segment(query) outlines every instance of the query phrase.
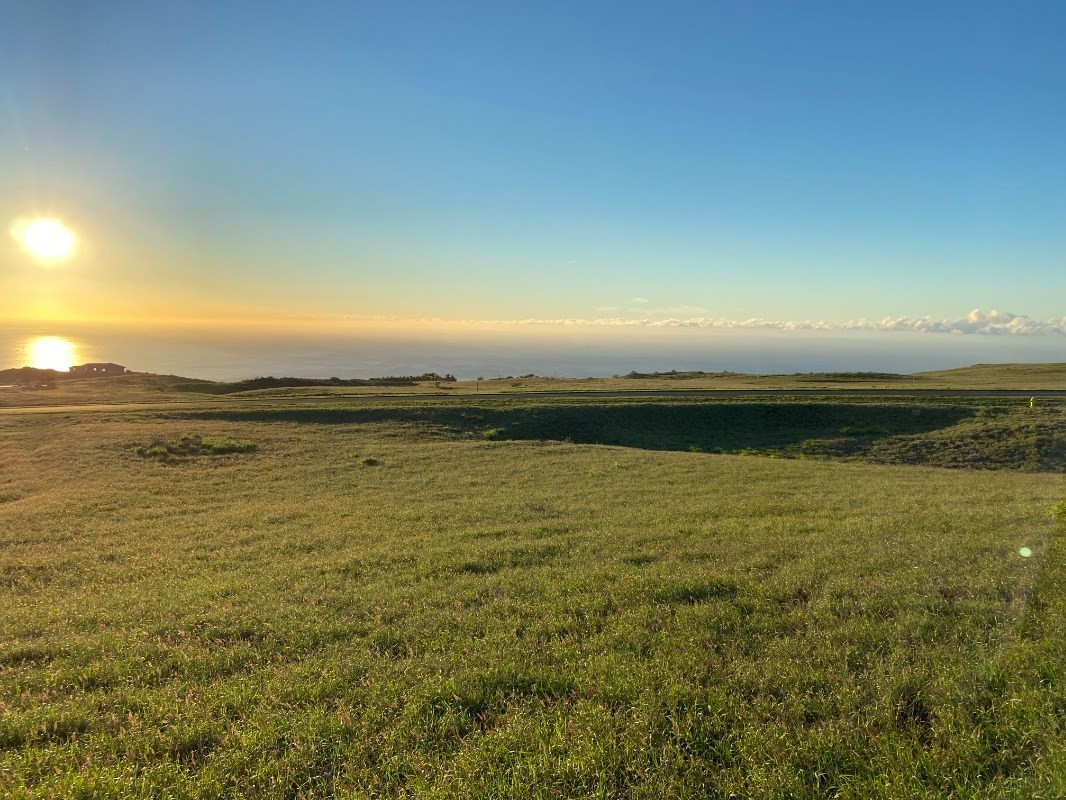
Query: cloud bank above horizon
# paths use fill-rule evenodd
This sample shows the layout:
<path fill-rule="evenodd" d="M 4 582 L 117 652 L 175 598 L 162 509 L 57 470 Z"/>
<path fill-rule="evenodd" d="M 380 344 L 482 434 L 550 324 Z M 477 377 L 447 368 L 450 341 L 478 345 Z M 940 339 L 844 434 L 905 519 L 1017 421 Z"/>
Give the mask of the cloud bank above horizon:
<path fill-rule="evenodd" d="M 727 329 L 819 330 L 832 331 L 901 331 L 927 333 L 1034 336 L 1047 335 L 1066 335 L 1066 317 L 1037 320 L 1027 316 L 993 310 L 986 313 L 976 308 L 963 317 L 954 319 L 938 319 L 931 316 L 915 317 L 886 317 L 878 321 L 859 319 L 844 321 L 790 321 L 753 318 L 742 320 L 703 317 L 656 319 L 643 318 L 553 319 L 530 318 L 517 320 L 466 320 L 472 324 L 487 324 L 510 325 L 675 328 Z"/>

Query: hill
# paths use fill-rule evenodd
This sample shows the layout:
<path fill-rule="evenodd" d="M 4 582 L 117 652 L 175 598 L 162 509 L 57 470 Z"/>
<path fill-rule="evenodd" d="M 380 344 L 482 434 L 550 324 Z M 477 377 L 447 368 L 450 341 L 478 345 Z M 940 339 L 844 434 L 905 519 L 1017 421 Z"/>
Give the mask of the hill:
<path fill-rule="evenodd" d="M 994 386 L 1039 389 L 1066 389 L 1066 363 L 1007 363 L 1003 364 L 979 364 L 961 368 L 937 371 L 916 373 L 908 377 L 923 381 L 937 383 L 958 388 L 986 388 Z"/>
<path fill-rule="evenodd" d="M 530 375 L 459 381 L 449 374 L 428 373 L 414 376 L 391 376 L 361 379 L 282 377 L 262 377 L 226 382 L 140 372 L 104 378 L 84 378 L 63 372 L 25 368 L 0 370 L 0 406 L 33 406 L 90 403 L 154 401 L 189 401 L 208 398 L 291 398 L 315 396 L 334 397 L 397 394 L 454 396 L 486 393 L 527 394 L 562 392 L 594 392 L 717 390 L 905 389 L 1066 391 L 1066 363 L 1041 364 L 982 364 L 956 369 L 909 374 L 870 372 L 828 372 L 761 375 L 729 372 L 678 371 L 635 373 L 609 378 L 559 378 Z"/>

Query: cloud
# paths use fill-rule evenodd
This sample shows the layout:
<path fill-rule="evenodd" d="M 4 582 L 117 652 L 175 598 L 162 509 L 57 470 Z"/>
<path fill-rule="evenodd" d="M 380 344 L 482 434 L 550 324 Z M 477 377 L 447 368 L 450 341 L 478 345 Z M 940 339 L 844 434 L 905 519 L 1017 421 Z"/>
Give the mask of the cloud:
<path fill-rule="evenodd" d="M 651 302 L 648 299 L 640 297 L 634 297 L 630 302 L 644 304 Z"/>
<path fill-rule="evenodd" d="M 832 321 L 786 321 L 752 318 L 745 320 L 730 320 L 700 316 L 687 318 L 676 317 L 656 320 L 644 318 L 630 319 L 617 317 L 593 319 L 548 319 L 496 320 L 490 324 L 506 324 L 540 326 L 644 327 L 651 328 L 754 329 L 803 330 L 857 330 L 990 335 L 1066 335 L 1066 316 L 1041 321 L 1022 315 L 992 310 L 986 313 L 976 308 L 964 317 L 956 319 L 939 319 L 929 316 L 915 318 L 907 317 L 886 317 L 878 321 L 859 319 L 844 322 Z"/>
<path fill-rule="evenodd" d="M 687 315 L 694 315 L 706 313 L 706 308 L 684 305 L 666 307 L 650 309 L 646 312 L 652 314 Z"/>

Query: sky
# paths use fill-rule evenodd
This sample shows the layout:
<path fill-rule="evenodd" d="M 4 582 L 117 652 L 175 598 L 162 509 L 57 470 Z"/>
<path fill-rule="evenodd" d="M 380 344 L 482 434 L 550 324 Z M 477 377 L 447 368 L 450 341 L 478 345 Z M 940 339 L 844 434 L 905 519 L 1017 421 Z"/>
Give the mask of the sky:
<path fill-rule="evenodd" d="M 7 0 L 0 5 L 0 220 L 59 218 L 78 238 L 74 258 L 42 266 L 7 235 L 0 244 L 0 319 L 422 320 L 535 325 L 870 326 L 1062 336 L 1066 329 L 1066 47 L 1066 4 L 1058 2 L 476 2 L 166 2 Z"/>

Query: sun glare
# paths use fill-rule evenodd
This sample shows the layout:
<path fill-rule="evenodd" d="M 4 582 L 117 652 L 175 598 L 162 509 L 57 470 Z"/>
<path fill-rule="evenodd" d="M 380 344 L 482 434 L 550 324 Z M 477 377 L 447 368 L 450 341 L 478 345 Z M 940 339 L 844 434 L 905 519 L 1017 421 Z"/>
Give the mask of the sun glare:
<path fill-rule="evenodd" d="M 74 342 L 60 337 L 47 336 L 35 338 L 28 343 L 28 366 L 39 369 L 51 369 L 59 371 L 67 371 L 76 360 L 76 352 Z"/>
<path fill-rule="evenodd" d="M 73 232 L 58 220 L 46 218 L 39 218 L 30 220 L 24 219 L 16 220 L 11 227 L 11 232 L 15 239 L 31 254 L 40 261 L 51 262 L 65 260 L 73 254 L 76 242 Z"/>

